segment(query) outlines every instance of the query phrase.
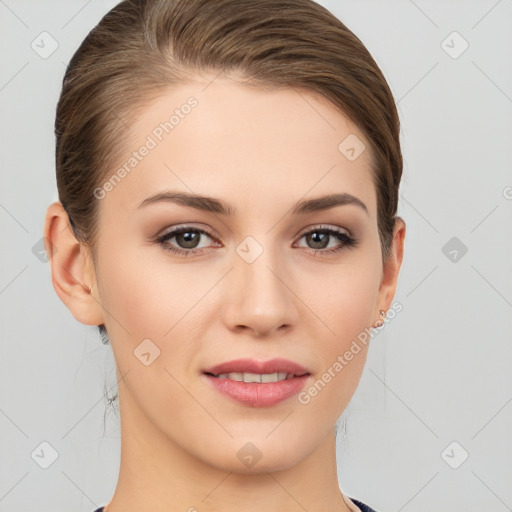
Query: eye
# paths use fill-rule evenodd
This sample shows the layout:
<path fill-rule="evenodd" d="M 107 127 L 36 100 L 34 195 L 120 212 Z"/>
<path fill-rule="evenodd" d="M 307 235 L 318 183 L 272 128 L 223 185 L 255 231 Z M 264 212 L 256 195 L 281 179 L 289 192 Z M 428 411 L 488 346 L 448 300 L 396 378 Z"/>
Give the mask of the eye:
<path fill-rule="evenodd" d="M 200 239 L 206 236 L 208 238 L 213 238 L 212 234 L 202 229 L 189 227 L 183 227 L 174 229 L 156 239 L 156 243 L 160 244 L 164 250 L 186 256 L 190 254 L 195 254 L 202 253 L 205 247 L 199 245 Z M 172 239 L 176 239 L 178 247 L 168 244 Z"/>
<path fill-rule="evenodd" d="M 310 248 L 314 250 L 314 255 L 319 254 L 330 254 L 337 253 L 346 248 L 356 246 L 358 242 L 353 236 L 338 228 L 320 226 L 302 234 L 300 239 L 305 238 Z M 338 244 L 333 247 L 329 248 L 329 243 L 334 239 L 338 240 Z"/>
<path fill-rule="evenodd" d="M 183 226 L 174 229 L 158 237 L 155 241 L 158 244 L 165 250 L 177 254 L 185 256 L 192 256 L 204 253 L 203 249 L 208 248 L 208 245 L 200 245 L 201 239 L 205 237 L 211 239 L 215 239 L 214 235 L 208 231 L 198 228 L 187 226 Z M 345 248 L 355 246 L 358 242 L 353 236 L 338 228 L 320 226 L 302 234 L 298 240 L 305 238 L 310 249 L 314 250 L 314 255 L 319 254 L 330 254 L 337 253 Z M 338 244 L 329 248 L 329 244 L 333 239 L 338 240 Z M 169 243 L 175 238 L 175 243 Z M 215 242 L 218 247 L 220 246 L 219 242 Z"/>

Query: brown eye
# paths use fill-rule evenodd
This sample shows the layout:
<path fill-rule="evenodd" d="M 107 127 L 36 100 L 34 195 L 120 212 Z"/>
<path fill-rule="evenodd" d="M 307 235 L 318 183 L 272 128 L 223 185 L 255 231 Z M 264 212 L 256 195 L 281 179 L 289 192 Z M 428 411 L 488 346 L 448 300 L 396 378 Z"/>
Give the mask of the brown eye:
<path fill-rule="evenodd" d="M 196 248 L 200 240 L 201 234 L 195 231 L 188 230 L 179 233 L 174 236 L 177 242 L 180 247 L 190 249 Z"/>
<path fill-rule="evenodd" d="M 186 227 L 182 227 L 173 230 L 157 238 L 156 241 L 164 250 L 187 256 L 190 254 L 196 254 L 202 252 L 202 250 L 208 246 L 198 247 L 205 237 L 212 239 L 212 235 L 206 231 L 198 228 Z M 176 239 L 174 243 L 170 243 L 172 239 Z"/>
<path fill-rule="evenodd" d="M 308 233 L 306 236 L 307 242 L 314 245 L 310 248 L 319 249 L 323 249 L 327 246 L 331 236 L 329 233 L 317 231 Z"/>
<path fill-rule="evenodd" d="M 352 247 L 356 245 L 357 241 L 355 238 L 344 231 L 333 228 L 325 228 L 316 228 L 305 233 L 300 237 L 306 239 L 307 247 L 315 251 L 315 254 L 329 254 L 336 253 L 347 247 Z M 338 240 L 338 244 L 336 246 L 329 248 L 329 243 L 334 239 Z"/>

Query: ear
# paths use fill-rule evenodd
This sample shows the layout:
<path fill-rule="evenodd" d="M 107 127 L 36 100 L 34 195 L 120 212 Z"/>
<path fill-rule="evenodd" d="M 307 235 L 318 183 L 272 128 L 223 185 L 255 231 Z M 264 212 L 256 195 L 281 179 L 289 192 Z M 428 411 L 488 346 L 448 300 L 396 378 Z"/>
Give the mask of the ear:
<path fill-rule="evenodd" d="M 387 311 L 391 306 L 392 301 L 394 297 L 397 285 L 399 273 L 403 258 L 403 253 L 406 228 L 405 222 L 399 217 L 397 217 L 394 226 L 392 243 L 388 257 L 383 267 L 383 274 L 379 291 L 377 304 L 379 309 L 376 313 L 375 318 L 380 318 L 379 312 L 381 310 Z"/>
<path fill-rule="evenodd" d="M 96 276 L 89 248 L 78 242 L 71 227 L 67 213 L 60 202 L 50 204 L 46 214 L 44 229 L 44 239 L 47 258 L 51 267 L 52 283 L 57 294 L 78 321 L 87 325 L 99 325 L 104 323 L 102 308 L 98 299 L 91 294 L 91 289 L 96 286 Z"/>

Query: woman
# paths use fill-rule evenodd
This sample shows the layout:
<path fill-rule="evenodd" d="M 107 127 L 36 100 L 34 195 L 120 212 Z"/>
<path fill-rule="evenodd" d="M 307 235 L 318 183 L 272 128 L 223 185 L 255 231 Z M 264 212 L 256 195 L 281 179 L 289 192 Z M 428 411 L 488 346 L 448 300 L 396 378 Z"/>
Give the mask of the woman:
<path fill-rule="evenodd" d="M 368 345 L 360 334 L 382 326 L 392 304 L 402 260 L 406 224 L 396 214 L 402 167 L 398 117 L 390 90 L 375 61 L 356 36 L 324 8 L 309 0 L 125 0 L 112 9 L 85 39 L 67 68 L 56 116 L 58 201 L 49 206 L 44 227 L 54 289 L 76 319 L 85 325 L 98 325 L 112 346 L 116 362 L 121 420 L 121 463 L 114 498 L 98 512 L 167 511 L 372 511 L 370 507 L 341 493 L 338 483 L 335 452 L 336 422 L 353 395 L 364 367 Z"/>

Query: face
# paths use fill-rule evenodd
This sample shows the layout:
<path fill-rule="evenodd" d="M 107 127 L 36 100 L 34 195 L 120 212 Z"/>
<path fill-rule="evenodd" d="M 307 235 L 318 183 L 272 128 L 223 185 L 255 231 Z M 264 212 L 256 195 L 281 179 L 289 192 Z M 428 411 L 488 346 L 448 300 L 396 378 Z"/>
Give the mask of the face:
<path fill-rule="evenodd" d="M 178 450 L 212 466 L 239 472 L 251 471 L 240 455 L 240 450 L 262 454 L 253 471 L 285 469 L 305 458 L 328 436 L 356 389 L 364 364 L 368 347 L 361 343 L 349 362 L 344 356 L 360 333 L 375 323 L 382 273 L 381 250 L 378 237 L 376 193 L 370 170 L 369 143 L 359 129 L 325 99 L 309 91 L 254 89 L 228 78 L 200 78 L 166 92 L 143 110 L 131 127 L 124 160 L 111 170 L 117 177 L 98 189 L 100 216 L 95 287 L 118 367 L 122 419 L 137 439 L 159 439 L 159 450 Z M 204 373 L 218 364 L 240 359 L 264 362 L 278 358 L 303 366 L 308 375 L 283 383 L 238 384 Z M 356 159 L 339 144 L 348 136 L 367 147 Z M 345 201 L 317 202 L 301 208 L 304 202 L 332 195 L 345 197 Z M 173 199 L 158 194 L 204 195 L 208 200 Z M 268 367 L 257 373 L 273 373 L 279 369 Z M 239 397 L 220 391 L 221 386 Z M 266 386 L 273 391 L 252 390 Z"/>

